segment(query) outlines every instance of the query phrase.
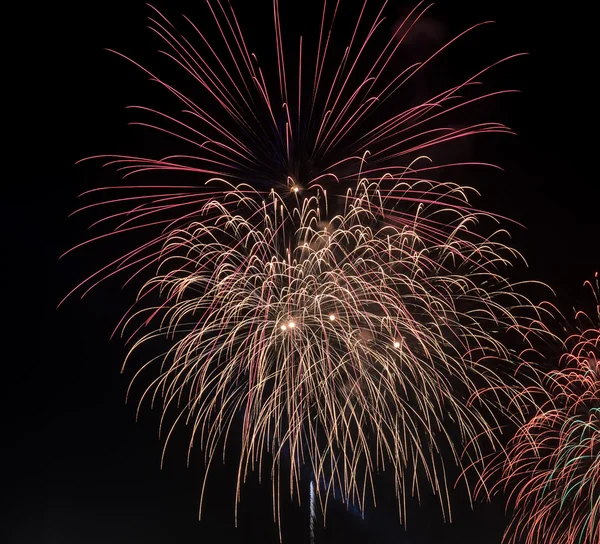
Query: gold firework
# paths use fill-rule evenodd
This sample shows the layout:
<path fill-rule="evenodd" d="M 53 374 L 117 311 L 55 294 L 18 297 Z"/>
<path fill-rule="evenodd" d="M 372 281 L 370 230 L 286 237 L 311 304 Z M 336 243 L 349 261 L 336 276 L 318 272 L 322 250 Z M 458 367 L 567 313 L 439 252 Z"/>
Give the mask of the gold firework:
<path fill-rule="evenodd" d="M 424 473 L 428 485 L 438 496 L 445 517 L 451 513 L 445 464 L 439 449 L 451 450 L 454 464 L 462 466 L 462 445 L 474 443 L 473 455 L 478 458 L 483 440 L 497 445 L 490 425 L 495 403 L 484 399 L 481 390 L 504 387 L 516 356 L 506 349 L 498 334 L 523 330 L 531 323 L 518 315 L 532 306 L 497 273 L 517 255 L 499 240 L 501 233 L 482 239 L 469 230 L 484 214 L 469 209 L 464 188 L 444 183 L 422 191 L 422 195 L 438 194 L 435 204 L 424 201 L 400 213 L 399 206 L 416 187 L 397 182 L 390 190 L 364 179 L 338 203 L 319 190 L 308 196 L 291 184 L 289 199 L 273 191 L 266 196 L 243 184 L 204 204 L 197 222 L 171 232 L 164 245 L 157 274 L 141 290 L 138 309 L 125 321 L 125 327 L 135 327 L 133 347 L 128 358 L 141 346 L 159 337 L 170 339 L 169 351 L 144 365 L 136 375 L 158 374 L 142 396 L 162 399 L 165 413 L 176 410 L 176 423 L 184 422 L 192 427 L 190 446 L 200 444 L 209 466 L 222 449 L 224 454 L 235 428 L 242 432 L 237 494 L 248 472 L 271 462 L 276 518 L 282 481 L 282 455 L 290 459 L 289 492 L 298 492 L 301 465 L 308 464 L 320 485 L 315 488 L 324 509 L 332 493 L 363 508 L 368 495 L 374 497 L 373 474 L 387 469 L 394 477 L 402 519 L 406 513 L 406 498 L 413 493 L 420 494 L 423 483 L 416 473 Z M 159 304 L 149 306 L 148 299 L 159 295 Z"/>

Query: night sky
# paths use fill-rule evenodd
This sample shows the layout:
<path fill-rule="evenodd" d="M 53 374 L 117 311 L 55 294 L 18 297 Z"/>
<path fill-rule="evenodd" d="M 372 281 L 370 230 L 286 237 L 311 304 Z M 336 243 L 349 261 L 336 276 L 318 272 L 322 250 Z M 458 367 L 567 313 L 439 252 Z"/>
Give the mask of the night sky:
<path fill-rule="evenodd" d="M 162 443 L 157 434 L 159 412 L 145 408 L 136 423 L 136 402 L 124 403 L 131 372 L 120 373 L 126 349 L 119 338 L 108 339 L 135 292 L 109 281 L 81 301 L 74 297 L 57 310 L 57 304 L 69 290 L 120 250 L 107 244 L 90 247 L 59 261 L 59 255 L 86 238 L 86 219 L 68 219 L 82 190 L 118 181 L 117 175 L 95 163 L 76 167 L 75 161 L 94 154 L 161 149 L 155 134 L 126 126 L 133 116 L 124 107 L 141 103 L 167 108 L 172 105 L 138 69 L 102 48 L 116 48 L 151 68 L 164 63 L 155 53 L 158 43 L 145 26 L 149 9 L 141 2 L 88 1 L 76 3 L 25 3 L 23 13 L 4 24 L 19 27 L 19 37 L 8 55 L 17 59 L 11 84 L 18 97 L 4 105 L 18 113 L 18 130 L 4 135 L 17 144 L 17 172 L 3 180 L 11 195 L 5 202 L 6 238 L 4 269 L 8 272 L 9 328 L 5 329 L 3 389 L 8 405 L 3 444 L 6 499 L 2 509 L 11 544 L 242 543 L 278 543 L 277 528 L 271 518 L 271 486 L 252 477 L 243 489 L 237 530 L 233 519 L 235 464 L 213 467 L 202 522 L 197 520 L 203 465 L 199 451 L 186 469 L 187 435 L 175 435 L 160 470 Z M 537 279 L 552 285 L 566 309 L 582 295 L 582 284 L 599 268 L 600 188 L 597 179 L 597 89 L 594 83 L 597 26 L 584 1 L 553 7 L 550 2 L 448 0 L 437 3 L 421 32 L 407 50 L 407 56 L 417 55 L 472 23 L 493 18 L 497 24 L 467 40 L 441 64 L 430 67 L 414 92 L 416 99 L 430 85 L 512 53 L 527 51 L 530 55 L 510 63 L 485 80 L 493 87 L 518 88 L 522 93 L 491 102 L 482 113 L 515 129 L 519 136 L 485 137 L 464 152 L 501 165 L 506 171 L 459 179 L 483 192 L 476 205 L 520 222 L 527 227 L 510 226 L 515 247 L 526 257 L 530 268 L 515 270 L 515 279 Z M 457 491 L 453 525 L 444 525 L 433 498 L 426 496 L 422 508 L 411 507 L 408 530 L 399 528 L 393 496 L 383 483 L 379 509 L 368 511 L 365 519 L 335 503 L 328 515 L 327 529 L 318 528 L 317 542 L 431 544 L 439 542 L 499 544 L 506 521 L 502 496 L 471 511 L 464 491 Z M 249 42 L 260 51 L 269 51 L 272 35 L 269 0 L 236 1 Z M 308 542 L 308 509 L 284 501 L 283 525 L 284 543 Z M 154 2 L 173 21 L 183 12 L 200 25 L 206 13 L 201 0 Z M 304 24 L 320 11 L 298 7 L 297 22 Z M 414 4 L 398 0 L 397 18 Z M 295 32 L 293 20 L 288 20 L 288 30 Z"/>

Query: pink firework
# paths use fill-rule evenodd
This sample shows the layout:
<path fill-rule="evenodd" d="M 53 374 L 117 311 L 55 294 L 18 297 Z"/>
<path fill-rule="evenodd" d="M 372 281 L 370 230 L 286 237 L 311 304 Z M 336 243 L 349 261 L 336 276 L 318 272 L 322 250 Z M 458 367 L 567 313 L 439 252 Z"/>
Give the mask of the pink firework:
<path fill-rule="evenodd" d="M 287 196 L 291 189 L 313 197 L 318 190 L 327 190 L 330 199 L 337 194 L 340 204 L 359 176 L 377 183 L 386 178 L 400 179 L 407 185 L 401 196 L 405 206 L 429 205 L 442 200 L 443 191 L 435 191 L 436 177 L 462 166 L 496 167 L 482 162 L 433 162 L 437 148 L 455 140 L 487 133 L 513 133 L 499 122 L 481 122 L 458 128 L 451 126 L 450 117 L 470 106 L 513 90 L 481 92 L 481 80 L 490 69 L 518 55 L 502 58 L 417 105 L 404 110 L 396 104 L 406 104 L 399 92 L 409 90 L 417 77 L 442 56 L 450 54 L 457 41 L 487 23 L 470 26 L 420 62 L 406 66 L 400 50 L 431 6 L 419 3 L 380 45 L 386 28 L 384 13 L 387 1 L 371 12 L 364 0 L 350 38 L 339 57 L 333 53 L 341 1 L 325 2 L 319 20 L 319 32 L 308 56 L 315 62 L 307 62 L 306 46 L 300 36 L 295 55 L 289 39 L 282 34 L 278 0 L 273 1 L 274 45 L 277 59 L 276 70 L 264 71 L 244 36 L 236 14 L 228 2 L 206 0 L 220 39 L 210 41 L 196 24 L 186 18 L 187 33 L 182 33 L 154 7 L 148 26 L 165 44 L 161 53 L 193 83 L 188 96 L 154 72 L 115 51 L 143 71 L 181 104 L 181 111 L 165 113 L 147 106 L 130 106 L 143 117 L 132 123 L 169 136 L 183 152 L 157 158 L 119 155 L 98 155 L 129 179 L 135 174 L 153 174 L 160 182 L 129 183 L 95 189 L 81 195 L 94 200 L 77 211 L 109 207 L 113 210 L 92 226 L 104 226 L 107 230 L 83 244 L 135 231 L 147 233 L 147 243 L 134 248 L 78 286 L 83 289 L 117 273 L 134 273 L 156 264 L 169 233 L 197 221 L 201 207 L 221 193 L 205 186 L 215 176 L 235 185 L 244 182 L 267 195 L 273 190 Z M 444 221 L 429 220 L 420 225 L 433 240 L 444 241 Z M 465 211 L 461 187 L 457 185 L 455 198 L 444 197 L 442 207 Z M 411 214 L 394 211 L 387 219 L 399 224 L 411 224 Z M 391 203 L 400 196 L 387 194 Z"/>

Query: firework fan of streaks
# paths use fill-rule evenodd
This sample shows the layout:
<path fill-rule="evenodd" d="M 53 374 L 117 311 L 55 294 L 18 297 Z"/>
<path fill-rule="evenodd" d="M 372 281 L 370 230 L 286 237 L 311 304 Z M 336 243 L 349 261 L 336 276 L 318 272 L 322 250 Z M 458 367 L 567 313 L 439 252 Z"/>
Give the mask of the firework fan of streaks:
<path fill-rule="evenodd" d="M 396 70 L 400 46 L 430 7 L 419 3 L 396 28 L 384 47 L 379 50 L 374 37 L 383 30 L 385 1 L 371 17 L 365 0 L 342 58 L 330 59 L 340 1 L 323 2 L 314 70 L 305 75 L 301 39 L 297 59 L 285 64 L 278 0 L 272 2 L 276 40 L 278 93 L 269 89 L 255 54 L 250 52 L 230 3 L 206 0 L 221 39 L 219 44 L 212 44 L 192 21 L 186 18 L 192 37 L 184 36 L 154 7 L 149 26 L 168 47 L 162 53 L 191 78 L 199 97 L 189 97 L 136 62 L 116 52 L 140 68 L 184 105 L 179 117 L 141 106 L 131 106 L 155 120 L 131 123 L 165 133 L 191 152 L 157 159 L 129 156 L 103 155 L 89 158 L 103 158 L 129 179 L 135 174 L 167 174 L 164 183 L 131 183 L 93 189 L 80 195 L 96 199 L 75 212 L 117 208 L 94 222 L 90 228 L 107 225 L 112 219 L 120 221 L 116 226 L 70 249 L 66 254 L 92 242 L 135 233 L 146 233 L 147 242 L 133 248 L 76 286 L 65 298 L 78 291 L 84 295 L 102 281 L 117 274 L 132 272 L 127 281 L 154 268 L 171 231 L 197 221 L 199 208 L 220 194 L 206 190 L 206 180 L 216 175 L 233 183 L 250 183 L 256 190 L 275 191 L 287 197 L 291 186 L 300 191 L 314 193 L 322 187 L 343 197 L 349 186 L 360 176 L 376 183 L 388 173 L 414 184 L 415 190 L 402 193 L 406 202 L 436 202 L 437 194 L 424 195 L 418 181 L 432 181 L 438 171 L 469 165 L 497 167 L 486 163 L 457 163 L 435 164 L 422 153 L 456 139 L 484 133 L 511 133 L 509 128 L 497 122 L 485 122 L 457 129 L 442 125 L 445 115 L 510 90 L 478 94 L 479 78 L 495 66 L 513 57 L 504 58 L 419 105 L 391 115 L 384 112 L 394 109 L 392 100 L 413 78 L 467 33 L 482 25 L 476 25 L 459 34 L 422 62 Z M 426 236 L 432 240 L 445 241 L 431 225 Z M 174 173 L 188 174 L 184 183 L 174 181 Z M 371 126 L 374 111 L 384 116 Z"/>
<path fill-rule="evenodd" d="M 150 107 L 132 106 L 142 117 L 132 124 L 151 128 L 173 137 L 188 153 L 156 158 L 103 155 L 127 174 L 142 172 L 185 172 L 197 174 L 203 180 L 216 176 L 270 190 L 278 187 L 285 191 L 289 177 L 308 188 L 317 183 L 332 186 L 344 181 L 355 181 L 359 162 L 369 152 L 369 168 L 363 168 L 363 176 L 377 181 L 386 173 L 407 175 L 405 166 L 415 155 L 446 142 L 481 133 L 511 133 L 509 128 L 497 122 L 486 122 L 455 128 L 443 125 L 448 116 L 489 97 L 515 91 L 509 90 L 481 93 L 480 78 L 493 67 L 517 55 L 499 60 L 456 85 L 407 110 L 397 111 L 399 92 L 410 87 L 416 77 L 464 35 L 480 26 L 476 25 L 464 31 L 423 61 L 406 67 L 399 52 L 407 36 L 431 6 L 418 4 L 381 47 L 379 35 L 386 32 L 384 13 L 387 1 L 372 13 L 364 1 L 350 39 L 339 58 L 332 51 L 338 40 L 335 30 L 342 8 L 339 0 L 323 3 L 318 38 L 307 54 L 301 36 L 292 59 L 285 57 L 278 0 L 273 1 L 273 7 L 277 69 L 276 73 L 263 72 L 256 55 L 250 50 L 230 3 L 206 0 L 219 32 L 220 39 L 210 39 L 187 17 L 188 34 L 183 34 L 156 9 L 149 18 L 149 28 L 165 43 L 163 54 L 193 82 L 193 96 L 185 95 L 159 76 L 120 53 L 176 98 L 184 107 L 179 114 L 166 114 Z M 413 174 L 417 180 L 432 175 L 432 170 L 460 165 L 445 164 L 435 166 L 427 165 Z M 279 82 L 272 89 L 269 81 Z"/>
<path fill-rule="evenodd" d="M 373 474 L 385 468 L 394 476 L 401 518 L 405 520 L 407 496 L 422 493 L 423 485 L 437 493 L 444 516 L 450 518 L 449 485 L 446 480 L 447 463 L 439 453 L 444 447 L 451 452 L 451 463 L 461 466 L 462 443 L 474 443 L 473 456 L 480 458 L 483 441 L 497 446 L 492 424 L 497 399 L 470 401 L 480 388 L 496 389 L 505 386 L 514 356 L 492 332 L 514 330 L 524 335 L 535 324 L 523 317 L 532 307 L 497 272 L 511 262 L 516 253 L 494 237 L 483 239 L 470 235 L 470 227 L 484 215 L 469 211 L 464 188 L 449 184 L 422 188 L 425 195 L 437 194 L 438 202 L 420 205 L 397 222 L 391 212 L 418 188 L 398 181 L 385 194 L 379 185 L 363 178 L 346 197 L 341 212 L 333 215 L 325 192 L 305 197 L 291 190 L 291 201 L 281 198 L 276 191 L 264 195 L 247 186 L 235 187 L 202 207 L 202 219 L 168 235 L 158 274 L 147 282 L 124 324 L 134 341 L 128 359 L 149 342 L 170 338 L 171 348 L 141 367 L 133 380 L 151 381 L 141 399 L 163 400 L 164 416 L 174 411 L 167 435 L 181 422 L 192 427 L 190 447 L 197 442 L 205 453 L 207 465 L 224 456 L 237 420 L 242 427 L 237 496 L 248 472 L 271 462 L 275 518 L 279 520 L 279 502 L 282 486 L 281 455 L 284 450 L 291 460 L 288 488 L 292 495 L 298 491 L 301 465 L 310 465 L 317 481 L 327 482 L 315 489 L 324 512 L 331 495 L 363 508 L 366 500 L 374 497 Z M 433 224 L 442 243 L 426 237 Z M 150 306 L 144 299 L 161 294 L 158 303 Z"/>
<path fill-rule="evenodd" d="M 577 312 L 576 317 L 577 331 L 564 341 L 564 350 L 559 362 L 559 368 L 544 375 L 537 386 L 524 392 L 532 398 L 542 398 L 532 418 L 522 425 L 509 445 L 501 479 L 496 486 L 502 485 L 511 491 L 509 497 L 515 507 L 513 519 L 505 534 L 505 542 L 533 544 L 595 544 L 600 542 L 600 308 L 597 272 L 594 285 L 590 282 L 585 282 L 594 295 L 595 307 L 592 313 Z"/>

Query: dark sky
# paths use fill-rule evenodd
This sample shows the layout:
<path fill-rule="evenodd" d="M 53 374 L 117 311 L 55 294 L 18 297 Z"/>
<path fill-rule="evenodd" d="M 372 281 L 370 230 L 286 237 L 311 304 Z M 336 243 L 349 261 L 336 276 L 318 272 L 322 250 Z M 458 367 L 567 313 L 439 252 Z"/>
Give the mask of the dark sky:
<path fill-rule="evenodd" d="M 239 529 L 233 527 L 233 470 L 216 466 L 210 484 L 204 519 L 198 523 L 197 514 L 203 468 L 199 454 L 187 470 L 185 436 L 175 437 L 160 471 L 161 442 L 157 436 L 158 414 L 145 410 L 136 424 L 134 403 L 123 403 L 130 374 L 119 374 L 125 350 L 122 341 L 108 337 L 134 293 L 109 282 L 82 301 L 73 298 L 57 311 L 56 305 L 72 286 L 104 261 L 110 249 L 87 250 L 60 262 L 59 254 L 85 238 L 84 222 L 66 218 L 76 207 L 76 194 L 111 178 L 95 168 L 73 166 L 78 159 L 98 153 L 125 151 L 154 137 L 126 127 L 131 118 L 124 106 L 138 102 L 152 103 L 154 91 L 136 69 L 102 49 L 113 47 L 153 67 L 155 45 L 144 25 L 148 9 L 139 1 L 90 1 L 74 3 L 24 3 L 25 12 L 4 24 L 18 26 L 19 36 L 9 54 L 18 61 L 11 82 L 18 97 L 4 106 L 17 112 L 18 175 L 4 182 L 17 192 L 4 203 L 9 229 L 5 268 L 10 278 L 4 287 L 16 309 L 8 316 L 16 330 L 5 333 L 4 392 L 8 402 L 3 468 L 9 479 L 2 518 L 8 520 L 9 544 L 242 543 L 279 541 L 271 515 L 270 485 L 251 482 L 243 489 Z M 597 121 L 595 57 L 597 28 L 587 3 L 575 1 L 556 7 L 541 1 L 491 0 L 484 2 L 447 1 L 438 3 L 409 53 L 424 50 L 439 37 L 481 20 L 497 20 L 486 41 L 467 44 L 438 69 L 451 74 L 504 54 L 525 51 L 531 54 L 490 77 L 491 84 L 519 88 L 524 92 L 491 106 L 493 115 L 519 132 L 518 138 L 504 137 L 478 144 L 475 151 L 503 166 L 506 172 L 470 180 L 483 194 L 480 206 L 522 222 L 527 228 L 512 227 L 514 243 L 531 265 L 520 277 L 547 281 L 568 302 L 600 266 L 598 246 L 600 189 L 597 179 Z M 505 522 L 501 497 L 491 505 L 479 504 L 472 513 L 462 493 L 456 496 L 455 524 L 443 525 L 431 499 L 410 518 L 408 531 L 399 529 L 393 503 L 384 492 L 381 507 L 368 513 L 365 520 L 334 505 L 326 532 L 321 529 L 316 542 L 392 542 L 401 544 L 466 543 L 499 544 Z M 258 27 L 270 33 L 269 0 L 255 0 L 242 9 L 244 24 L 256 17 L 247 35 L 261 48 L 268 46 Z M 284 542 L 307 542 L 307 509 L 284 505 Z M 201 25 L 199 1 L 154 2 L 174 20 L 182 11 Z M 313 13 L 303 7 L 297 20 L 308 21 Z M 437 77 L 433 71 L 421 83 L 423 90 Z M 411 4 L 399 1 L 398 14 Z"/>

